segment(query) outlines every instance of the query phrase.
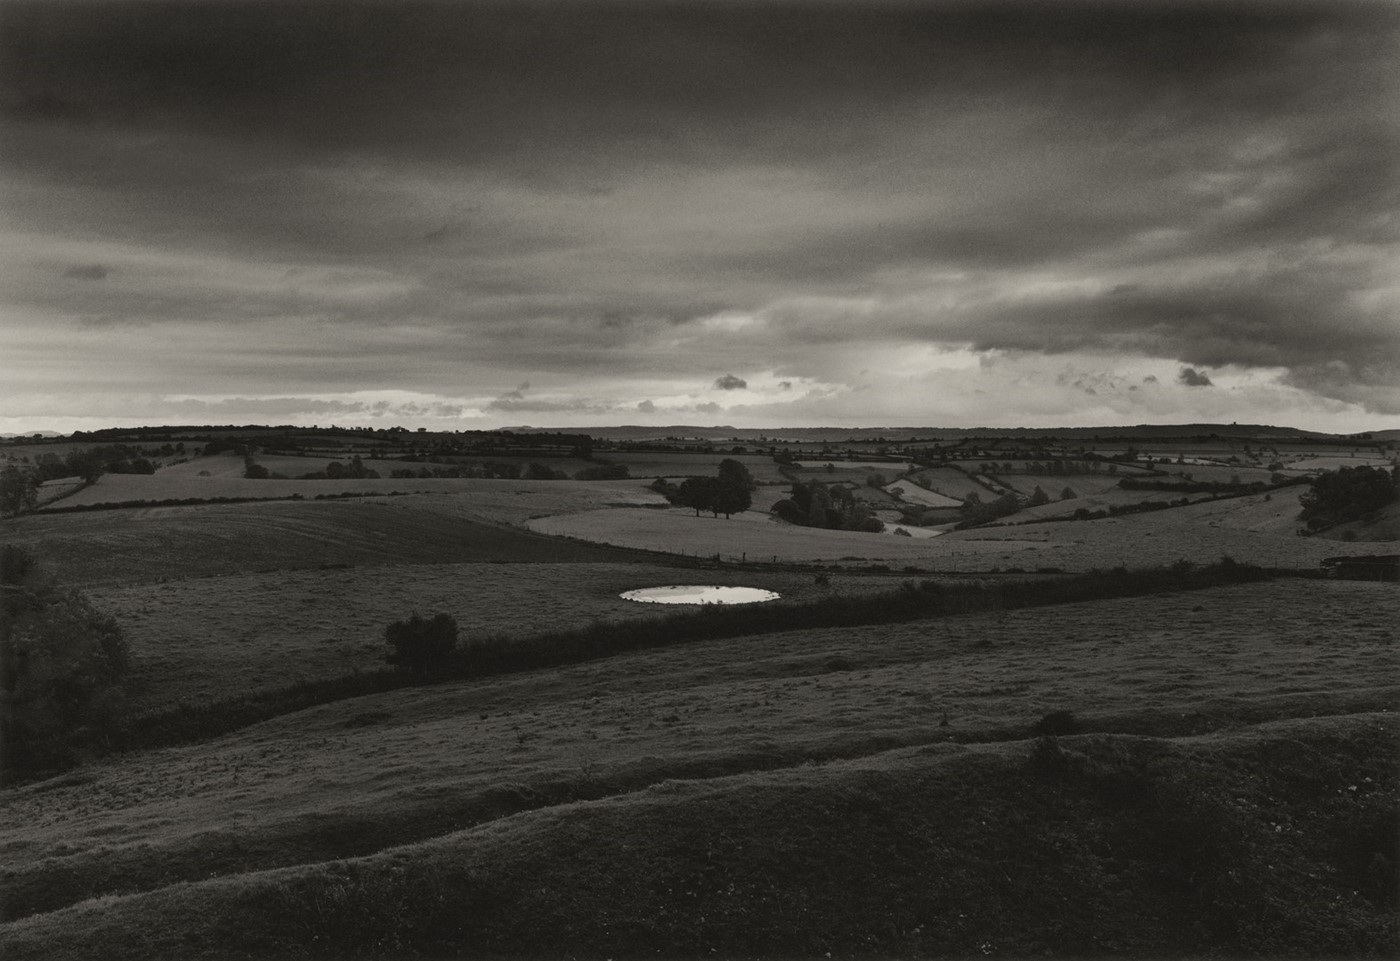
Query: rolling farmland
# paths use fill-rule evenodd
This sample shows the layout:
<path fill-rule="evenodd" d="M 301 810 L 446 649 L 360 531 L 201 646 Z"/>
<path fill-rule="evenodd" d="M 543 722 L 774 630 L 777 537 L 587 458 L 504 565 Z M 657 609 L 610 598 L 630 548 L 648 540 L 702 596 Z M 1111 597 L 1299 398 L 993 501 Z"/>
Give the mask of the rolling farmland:
<path fill-rule="evenodd" d="M 1338 929 L 1362 944 L 1386 944 L 1396 916 L 1378 897 L 1387 876 L 1345 852 L 1377 849 L 1400 793 L 1400 774 L 1380 746 L 1395 744 L 1400 595 L 1385 584 L 1302 578 L 1194 589 L 1062 604 L 1076 572 L 1233 560 L 1308 572 L 1332 554 L 1395 554 L 1395 542 L 1297 537 L 1300 486 L 1091 521 L 1015 524 L 1038 513 L 1127 505 L 1184 494 L 1116 489 L 1113 474 L 996 475 L 1005 485 L 1081 494 L 968 530 L 898 536 L 788 526 L 767 515 L 787 484 L 760 485 L 751 510 L 726 519 L 670 506 L 640 478 L 597 482 L 480 480 L 245 481 L 239 458 L 216 456 L 141 475 L 109 475 L 61 502 L 105 509 L 33 513 L 0 522 L 4 536 L 116 619 L 133 652 L 125 703 L 153 738 L 51 777 L 0 791 L 0 881 L 6 892 L 0 949 L 12 958 L 326 956 L 608 956 L 706 944 L 718 954 L 759 958 L 800 943 L 800 954 L 973 956 L 991 942 L 1004 951 L 1171 954 L 1282 944 L 1283 920 L 1223 941 L 1175 920 L 1208 915 L 1227 927 L 1240 912 L 1158 880 L 1167 868 L 1216 879 L 1261 912 L 1276 904 L 1324 946 Z M 464 646 L 511 652 L 549 635 L 560 656 L 502 662 L 476 675 L 387 675 L 383 627 L 414 612 L 452 614 Z M 693 634 L 665 608 L 620 600 L 622 591 L 681 583 L 728 584 L 776 590 L 783 598 L 724 623 L 727 633 Z M 945 601 L 1009 584 L 990 610 L 878 620 L 912 595 Z M 247 492 L 299 499 L 150 507 L 153 500 L 251 496 Z M 1059 892 L 1075 890 L 1093 917 L 1067 928 Z M 865 480 L 864 468 L 795 475 L 827 483 Z M 957 503 L 901 479 L 905 499 Z M 955 468 L 928 468 L 922 478 L 975 484 Z M 1046 606 L 1023 610 L 1008 600 L 1044 589 Z M 607 644 L 621 634 L 648 639 L 631 648 Z M 1181 845 L 1176 830 L 1219 844 Z"/>

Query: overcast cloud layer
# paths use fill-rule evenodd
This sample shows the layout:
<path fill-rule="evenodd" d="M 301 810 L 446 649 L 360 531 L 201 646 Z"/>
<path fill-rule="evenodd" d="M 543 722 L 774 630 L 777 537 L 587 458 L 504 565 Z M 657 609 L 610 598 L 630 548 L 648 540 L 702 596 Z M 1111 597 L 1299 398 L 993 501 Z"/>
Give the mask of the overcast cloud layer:
<path fill-rule="evenodd" d="M 455 427 L 636 423 L 1029 425 L 1239 421 L 1350 431 L 1400 426 L 1400 103 L 1396 72 L 1400 9 L 1392 4 L 1199 2 L 649 3 L 68 2 L 0 2 L 0 431 L 165 422 L 290 422 Z"/>

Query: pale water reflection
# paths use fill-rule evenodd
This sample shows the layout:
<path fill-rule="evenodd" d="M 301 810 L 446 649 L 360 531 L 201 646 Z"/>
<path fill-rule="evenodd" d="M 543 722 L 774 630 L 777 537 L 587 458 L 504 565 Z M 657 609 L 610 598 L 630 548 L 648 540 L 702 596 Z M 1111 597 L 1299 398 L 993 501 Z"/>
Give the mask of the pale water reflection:
<path fill-rule="evenodd" d="M 776 592 L 750 587 L 703 585 L 673 585 L 657 587 L 644 588 L 626 592 L 620 595 L 623 599 L 647 603 L 704 605 L 702 604 L 742 604 L 768 601 L 781 597 Z"/>

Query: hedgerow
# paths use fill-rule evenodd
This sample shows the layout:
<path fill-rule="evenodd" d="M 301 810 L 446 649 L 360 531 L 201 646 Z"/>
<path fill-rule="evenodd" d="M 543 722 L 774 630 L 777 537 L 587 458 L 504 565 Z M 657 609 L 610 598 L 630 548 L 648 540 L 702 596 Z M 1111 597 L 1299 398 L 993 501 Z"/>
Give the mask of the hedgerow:
<path fill-rule="evenodd" d="M 114 745 L 127 750 L 167 746 L 206 739 L 284 714 L 335 701 L 417 685 L 471 679 L 572 664 L 637 650 L 789 630 L 866 626 L 1013 609 L 1190 590 L 1270 579 L 1275 573 L 1227 558 L 1205 567 L 1181 561 L 1167 568 L 1132 570 L 1125 568 L 1040 580 L 958 582 L 908 581 L 896 591 L 860 596 L 829 596 L 802 604 L 713 606 L 653 619 L 595 622 L 587 626 L 520 637 L 501 635 L 465 639 L 430 672 L 396 669 L 360 672 L 257 692 L 224 701 L 180 706 L 130 719 L 113 737 Z"/>

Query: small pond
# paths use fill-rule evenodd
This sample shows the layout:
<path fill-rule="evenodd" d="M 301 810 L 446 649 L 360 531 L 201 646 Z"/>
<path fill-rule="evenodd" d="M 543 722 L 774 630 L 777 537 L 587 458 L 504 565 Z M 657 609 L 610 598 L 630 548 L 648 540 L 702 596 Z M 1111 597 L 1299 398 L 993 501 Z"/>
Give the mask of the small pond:
<path fill-rule="evenodd" d="M 708 604 L 741 604 L 762 602 L 777 599 L 780 595 L 771 591 L 750 587 L 703 585 L 671 585 L 633 590 L 619 595 L 624 599 L 646 603 L 703 605 Z"/>

